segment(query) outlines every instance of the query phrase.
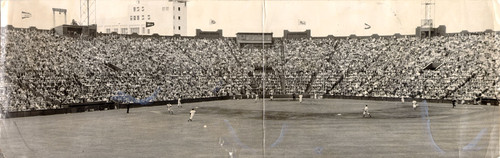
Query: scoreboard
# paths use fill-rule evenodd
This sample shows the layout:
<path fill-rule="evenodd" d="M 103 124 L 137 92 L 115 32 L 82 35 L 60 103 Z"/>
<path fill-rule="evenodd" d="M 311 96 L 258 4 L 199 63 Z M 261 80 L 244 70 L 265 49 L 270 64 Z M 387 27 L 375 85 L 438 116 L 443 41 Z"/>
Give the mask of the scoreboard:
<path fill-rule="evenodd" d="M 236 38 L 238 43 L 243 44 L 262 44 L 260 43 L 268 44 L 272 44 L 273 40 L 273 38 L 272 33 L 237 33 Z"/>

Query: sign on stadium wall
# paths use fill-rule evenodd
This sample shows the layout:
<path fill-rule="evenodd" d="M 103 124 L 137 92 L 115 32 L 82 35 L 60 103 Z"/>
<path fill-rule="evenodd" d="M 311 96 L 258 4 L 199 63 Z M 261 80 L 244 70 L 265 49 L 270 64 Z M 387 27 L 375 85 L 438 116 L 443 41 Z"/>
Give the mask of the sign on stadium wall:
<path fill-rule="evenodd" d="M 273 38 L 272 33 L 237 33 L 236 38 L 238 43 L 241 44 L 262 44 L 260 43 L 268 44 L 272 44 L 272 42 Z"/>

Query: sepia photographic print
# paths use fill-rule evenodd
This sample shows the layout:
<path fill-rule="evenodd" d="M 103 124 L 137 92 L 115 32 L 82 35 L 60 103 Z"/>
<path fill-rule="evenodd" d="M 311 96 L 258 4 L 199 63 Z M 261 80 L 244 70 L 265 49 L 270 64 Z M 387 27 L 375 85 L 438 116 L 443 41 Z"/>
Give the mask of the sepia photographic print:
<path fill-rule="evenodd" d="M 500 158 L 500 111 L 499 107 L 500 73 L 500 0 L 1 0 L 0 107 L 0 158 L 116 158 L 326 158 L 363 158 L 367 157 L 390 158 L 412 157 L 475 158 Z"/>

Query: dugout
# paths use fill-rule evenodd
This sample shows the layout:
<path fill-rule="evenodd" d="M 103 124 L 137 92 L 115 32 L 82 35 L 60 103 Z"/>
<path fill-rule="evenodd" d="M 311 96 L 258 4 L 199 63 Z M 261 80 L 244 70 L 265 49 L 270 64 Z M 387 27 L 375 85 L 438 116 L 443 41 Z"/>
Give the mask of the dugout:
<path fill-rule="evenodd" d="M 481 98 L 478 103 L 482 105 L 493 105 L 497 106 L 499 105 L 499 101 L 497 99 L 493 98 Z"/>

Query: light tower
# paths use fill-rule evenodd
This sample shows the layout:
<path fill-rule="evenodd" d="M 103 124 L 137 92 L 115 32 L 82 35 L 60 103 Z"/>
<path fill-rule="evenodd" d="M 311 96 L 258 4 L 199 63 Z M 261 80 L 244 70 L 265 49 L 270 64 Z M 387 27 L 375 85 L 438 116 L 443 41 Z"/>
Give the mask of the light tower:
<path fill-rule="evenodd" d="M 87 25 L 96 24 L 96 0 L 80 0 L 80 25 Z"/>
<path fill-rule="evenodd" d="M 433 0 L 424 0 L 424 3 L 421 4 L 424 6 L 425 14 L 424 12 L 424 17 L 421 21 L 421 31 L 426 33 L 426 36 L 429 37 L 432 35 L 433 25 L 434 27 L 433 20 L 434 11 L 433 9 L 435 2 L 434 4 Z"/>

